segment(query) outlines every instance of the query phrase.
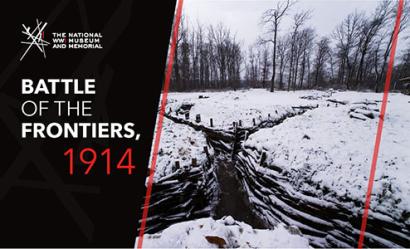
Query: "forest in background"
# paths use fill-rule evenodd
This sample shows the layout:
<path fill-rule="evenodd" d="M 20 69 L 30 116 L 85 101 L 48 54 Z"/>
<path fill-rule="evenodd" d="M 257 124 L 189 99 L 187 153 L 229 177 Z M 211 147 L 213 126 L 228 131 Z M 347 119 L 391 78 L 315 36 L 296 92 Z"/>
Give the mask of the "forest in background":
<path fill-rule="evenodd" d="M 291 0 L 272 2 L 273 7 L 261 13 L 260 22 L 263 30 L 254 44 L 246 48 L 230 28 L 222 23 L 215 25 L 205 25 L 197 21 L 193 24 L 188 21 L 189 12 L 184 15 L 180 25 L 176 46 L 171 83 L 171 91 L 187 91 L 213 89 L 264 88 L 272 91 L 277 90 L 322 89 L 329 88 L 353 90 L 370 90 L 378 92 L 382 91 L 388 61 L 392 46 L 393 30 L 397 12 L 397 1 L 383 0 L 372 13 L 359 12 L 355 11 L 346 16 L 334 29 L 330 35 L 324 36 L 316 32 L 313 24 L 307 24 L 313 13 L 309 10 L 297 12 L 292 11 L 298 2 Z M 406 4 L 401 18 L 400 37 L 405 41 L 400 44 L 402 52 L 400 56 L 396 56 L 392 84 L 392 90 L 408 89 L 410 84 L 410 47 L 408 33 L 410 6 Z M 284 18 L 291 18 L 292 26 L 285 31 L 281 25 Z"/>

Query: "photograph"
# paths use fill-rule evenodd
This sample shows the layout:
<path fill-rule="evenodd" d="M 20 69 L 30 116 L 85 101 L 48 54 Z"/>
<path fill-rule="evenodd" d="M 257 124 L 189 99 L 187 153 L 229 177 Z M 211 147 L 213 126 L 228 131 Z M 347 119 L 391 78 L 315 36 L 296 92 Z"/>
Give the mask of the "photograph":
<path fill-rule="evenodd" d="M 158 118 L 163 124 L 157 127 L 154 136 L 160 136 L 158 150 L 151 153 L 151 161 L 155 158 L 146 182 L 153 185 L 150 200 L 140 208 L 148 210 L 148 216 L 140 221 L 144 223 L 144 247 L 151 248 L 387 248 L 410 247 L 410 28 L 410 4 L 386 0 L 271 0 L 184 0 L 181 16 L 173 21 L 179 27 L 173 31 L 169 50 L 166 73 L 170 74 L 169 92 L 163 89 L 162 99 L 167 105 L 158 107 Z"/>

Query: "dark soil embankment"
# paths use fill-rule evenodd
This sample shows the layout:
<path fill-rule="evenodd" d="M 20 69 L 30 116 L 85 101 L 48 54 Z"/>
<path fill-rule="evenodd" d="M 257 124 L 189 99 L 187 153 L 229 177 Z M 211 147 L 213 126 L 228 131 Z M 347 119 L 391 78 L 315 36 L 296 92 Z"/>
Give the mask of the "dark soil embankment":
<path fill-rule="evenodd" d="M 249 202 L 247 196 L 242 187 L 240 182 L 237 177 L 237 173 L 233 163 L 231 159 L 225 156 L 221 155 L 215 160 L 217 167 L 217 175 L 219 186 L 220 194 L 218 203 L 215 209 L 215 215 L 218 219 L 228 215 L 232 216 L 236 220 L 244 222 L 250 225 L 254 228 L 262 229 L 267 228 L 265 224 L 252 212 L 252 207 Z"/>

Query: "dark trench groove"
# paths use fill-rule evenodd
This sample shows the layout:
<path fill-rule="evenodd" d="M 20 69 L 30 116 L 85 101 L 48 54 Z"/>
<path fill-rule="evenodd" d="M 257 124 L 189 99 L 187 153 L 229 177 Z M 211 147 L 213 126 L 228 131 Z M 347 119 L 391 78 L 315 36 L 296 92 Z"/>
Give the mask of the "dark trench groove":
<path fill-rule="evenodd" d="M 221 218 L 228 215 L 232 216 L 235 220 L 244 222 L 250 225 L 254 228 L 262 229 L 266 229 L 267 227 L 256 214 L 251 211 L 252 207 L 247 198 L 238 178 L 234 163 L 230 159 L 223 155 L 221 155 L 216 158 L 217 172 L 220 194 L 215 210 L 215 218 Z"/>

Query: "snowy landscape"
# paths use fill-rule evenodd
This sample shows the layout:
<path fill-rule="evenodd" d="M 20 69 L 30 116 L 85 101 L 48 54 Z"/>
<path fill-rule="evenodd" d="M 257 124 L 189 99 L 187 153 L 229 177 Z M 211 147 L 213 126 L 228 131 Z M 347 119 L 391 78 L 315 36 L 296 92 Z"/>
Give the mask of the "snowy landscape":
<path fill-rule="evenodd" d="M 174 53 L 169 89 L 151 199 L 148 206 L 149 214 L 146 221 L 145 240 L 147 247 L 270 248 L 330 248 L 345 248 L 358 247 L 385 248 L 410 247 L 410 49 L 409 45 L 410 5 L 388 0 L 362 1 L 341 0 L 337 1 L 317 0 L 233 1 L 185 0 L 182 18 L 170 53 Z M 374 182 L 365 233 L 361 233 L 370 173 L 379 119 L 384 118 L 384 123 Z M 381 104 L 387 76 L 390 71 L 391 75 L 386 115 L 380 117 Z M 388 71 L 388 63 L 395 51 L 394 64 Z M 364 234 L 363 244 L 358 242 L 360 234 Z M 399 8 L 403 14 L 398 18 Z"/>
<path fill-rule="evenodd" d="M 154 193 L 157 185 L 159 190 L 163 189 L 162 184 L 182 185 L 173 191 L 179 194 L 174 198 L 180 198 L 186 191 L 189 202 L 180 202 L 175 213 L 168 214 L 161 209 L 150 208 L 152 223 L 166 221 L 170 227 L 162 231 L 153 229 L 154 235 L 147 236 L 147 245 L 164 245 L 165 241 L 153 239 L 163 236 L 169 241 L 176 230 L 186 229 L 193 232 L 175 237 L 173 242 L 167 242 L 170 247 L 193 246 L 218 246 L 203 240 L 207 236 L 215 236 L 223 239 L 227 244 L 232 243 L 232 238 L 237 238 L 237 234 L 227 235 L 233 228 L 207 217 L 222 219 L 230 215 L 241 224 L 237 225 L 251 231 L 256 228 L 247 227 L 254 225 L 261 230 L 259 234 L 273 238 L 278 232 L 286 242 L 286 229 L 292 231 L 297 230 L 313 247 L 352 247 L 356 245 L 367 187 L 382 94 L 346 91 L 321 91 L 271 92 L 261 89 L 215 92 L 170 93 L 169 96 L 155 175 Z M 399 93 L 390 93 L 373 191 L 366 242 L 369 246 L 382 247 L 404 247 L 410 245 L 410 157 L 408 150 L 410 146 L 410 96 Z M 250 247 L 294 247 L 293 244 L 252 244 L 262 238 L 245 239 L 241 236 L 236 245 L 243 246 L 248 242 Z M 231 172 L 240 189 L 224 185 L 228 180 L 221 170 Z M 239 199 L 243 199 L 246 210 L 232 210 L 237 208 L 237 204 L 230 208 L 228 203 Z M 207 177 L 192 178 L 196 173 L 212 171 Z M 161 194 L 160 202 L 179 202 Z M 204 230 L 196 230 L 199 223 L 205 226 Z M 177 180 L 173 177 L 184 174 L 188 172 Z M 209 226 L 219 227 L 214 232 Z M 186 188 L 187 183 L 192 184 L 193 188 Z M 193 190 L 198 198 L 192 197 Z M 151 205 L 156 205 L 155 197 Z M 174 166 L 178 160 L 179 167 Z M 211 128 L 210 119 L 214 122 Z"/>

